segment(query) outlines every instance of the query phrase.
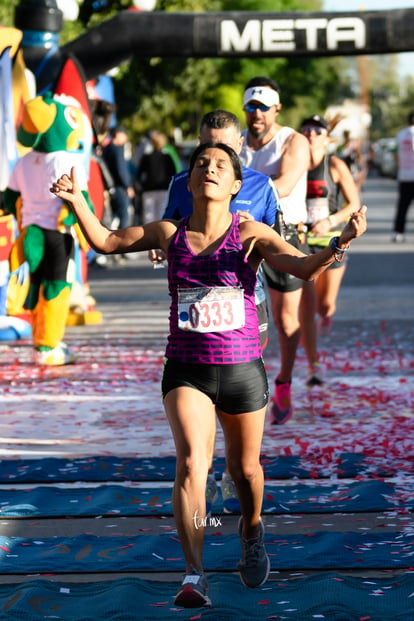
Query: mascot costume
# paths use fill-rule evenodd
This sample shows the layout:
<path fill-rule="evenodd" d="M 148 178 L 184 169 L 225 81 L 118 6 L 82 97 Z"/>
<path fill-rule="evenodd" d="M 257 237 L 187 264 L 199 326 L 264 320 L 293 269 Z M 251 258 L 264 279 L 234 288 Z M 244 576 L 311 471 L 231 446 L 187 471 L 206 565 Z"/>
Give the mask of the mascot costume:
<path fill-rule="evenodd" d="M 11 271 L 27 261 L 30 274 L 29 294 L 25 306 L 31 311 L 34 360 L 39 365 L 64 365 L 75 361 L 75 356 L 63 341 L 64 334 L 69 312 L 72 285 L 75 279 L 75 267 L 74 256 L 76 244 L 84 242 L 72 212 L 63 202 L 52 194 L 49 189 L 55 180 L 75 165 L 80 179 L 80 185 L 89 206 L 93 209 L 88 193 L 84 146 L 90 139 L 90 127 L 81 108 L 75 99 L 47 93 L 27 102 L 24 107 L 22 120 L 17 137 L 20 144 L 32 149 L 17 161 L 11 173 L 8 185 L 4 193 L 4 208 L 16 217 L 20 233 L 13 247 L 10 258 Z"/>

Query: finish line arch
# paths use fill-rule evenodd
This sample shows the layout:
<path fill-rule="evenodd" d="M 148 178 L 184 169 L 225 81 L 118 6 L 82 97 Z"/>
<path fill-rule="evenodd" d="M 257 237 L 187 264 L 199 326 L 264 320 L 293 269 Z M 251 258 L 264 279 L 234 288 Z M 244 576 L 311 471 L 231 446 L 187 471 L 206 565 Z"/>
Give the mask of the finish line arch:
<path fill-rule="evenodd" d="M 56 77 L 65 58 L 73 55 L 80 63 L 87 79 L 98 77 L 132 58 L 160 57 L 164 58 L 265 57 L 313 57 L 396 53 L 414 50 L 412 27 L 414 20 L 414 9 L 396 9 L 383 11 L 325 12 L 269 12 L 239 11 L 193 13 L 189 12 L 172 13 L 157 11 L 152 12 L 125 10 L 89 29 L 81 37 L 59 47 L 58 36 L 63 24 L 62 14 L 53 0 L 41 1 L 21 0 L 15 11 L 15 26 L 23 31 L 23 47 L 26 64 L 35 73 L 41 89 Z"/>
<path fill-rule="evenodd" d="M 123 11 L 93 28 L 77 39 L 62 47 L 62 52 L 75 55 L 81 63 L 88 78 L 95 77 L 133 57 L 143 58 L 156 56 L 166 58 L 201 57 L 313 57 L 396 53 L 414 50 L 414 39 L 412 33 L 414 8 L 381 11 L 335 12 L 286 12 L 272 13 L 232 11 L 228 12 L 180 13 Z"/>

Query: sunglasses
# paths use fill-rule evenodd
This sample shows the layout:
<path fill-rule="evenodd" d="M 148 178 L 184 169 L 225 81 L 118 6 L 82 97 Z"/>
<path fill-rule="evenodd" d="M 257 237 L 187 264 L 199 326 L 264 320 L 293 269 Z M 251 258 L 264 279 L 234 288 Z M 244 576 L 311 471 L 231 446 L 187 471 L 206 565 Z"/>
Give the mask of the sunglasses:
<path fill-rule="evenodd" d="M 313 125 L 309 126 L 305 126 L 301 128 L 301 133 L 306 135 L 306 134 L 310 135 L 312 131 L 313 132 L 317 135 L 319 136 L 325 133 L 326 132 L 325 128 L 318 126 Z"/>
<path fill-rule="evenodd" d="M 256 111 L 256 109 L 258 109 L 262 112 L 266 112 L 270 110 L 271 106 L 267 106 L 261 103 L 254 103 L 250 102 L 246 104 L 245 104 L 244 108 L 247 112 L 252 113 Z"/>

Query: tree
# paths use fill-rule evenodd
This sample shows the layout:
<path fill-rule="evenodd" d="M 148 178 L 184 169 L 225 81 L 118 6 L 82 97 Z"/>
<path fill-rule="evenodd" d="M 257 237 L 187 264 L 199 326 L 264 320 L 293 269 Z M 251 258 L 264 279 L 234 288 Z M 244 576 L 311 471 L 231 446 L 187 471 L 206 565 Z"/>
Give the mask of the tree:
<path fill-rule="evenodd" d="M 401 90 L 398 75 L 398 59 L 396 55 L 383 55 L 376 57 L 369 58 L 369 81 L 368 88 L 370 95 L 370 105 L 372 118 L 371 133 L 371 138 L 374 140 L 384 137 L 388 137 L 392 136 L 396 133 L 398 128 L 404 126 L 408 112 L 403 114 L 404 105 L 401 95 Z"/>
<path fill-rule="evenodd" d="M 18 4 L 18 0 L 10 0 L 6 3 L 0 3 L 0 26 L 7 27 L 14 27 L 14 7 Z"/>

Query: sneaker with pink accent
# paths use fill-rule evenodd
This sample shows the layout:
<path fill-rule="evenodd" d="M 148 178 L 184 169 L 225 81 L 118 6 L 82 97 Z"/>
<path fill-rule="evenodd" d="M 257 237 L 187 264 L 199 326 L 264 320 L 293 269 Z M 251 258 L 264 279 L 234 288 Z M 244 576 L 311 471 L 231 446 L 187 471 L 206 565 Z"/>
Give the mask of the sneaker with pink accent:
<path fill-rule="evenodd" d="M 277 425 L 285 424 L 293 416 L 293 408 L 291 402 L 291 386 L 290 382 L 279 384 L 275 384 L 275 391 L 272 405 L 270 411 L 270 424 Z"/>

